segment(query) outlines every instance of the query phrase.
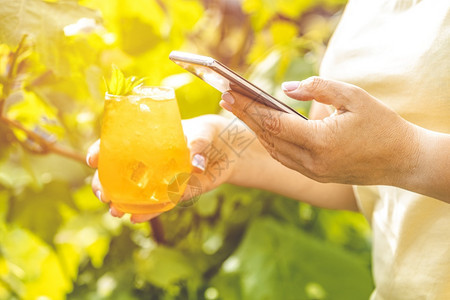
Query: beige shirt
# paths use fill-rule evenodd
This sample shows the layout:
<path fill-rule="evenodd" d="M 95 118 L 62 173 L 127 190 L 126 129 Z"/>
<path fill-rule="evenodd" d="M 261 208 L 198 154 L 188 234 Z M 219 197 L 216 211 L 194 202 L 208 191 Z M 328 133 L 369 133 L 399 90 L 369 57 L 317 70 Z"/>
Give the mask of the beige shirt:
<path fill-rule="evenodd" d="M 321 76 L 351 83 L 361 87 L 399 113 L 403 118 L 424 128 L 450 134 L 450 0 L 350 0 L 322 62 Z M 370 299 L 450 299 L 450 204 L 394 187 L 380 186 L 358 186 L 354 188 L 360 209 L 370 222 L 373 230 L 373 271 L 376 288 Z"/>

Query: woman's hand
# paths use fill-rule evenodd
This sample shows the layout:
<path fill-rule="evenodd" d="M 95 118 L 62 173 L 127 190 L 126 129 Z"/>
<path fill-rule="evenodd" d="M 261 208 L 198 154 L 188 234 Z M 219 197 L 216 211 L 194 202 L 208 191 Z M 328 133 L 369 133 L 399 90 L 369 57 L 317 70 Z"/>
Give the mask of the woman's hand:
<path fill-rule="evenodd" d="M 190 156 L 193 167 L 194 176 L 199 180 L 202 194 L 216 187 L 229 179 L 237 162 L 238 157 L 235 156 L 231 148 L 226 145 L 223 138 L 217 138 L 231 121 L 227 119 L 216 115 L 207 115 L 182 121 L 183 129 L 190 152 Z M 101 201 L 110 205 L 110 215 L 117 217 L 121 217 L 125 214 L 117 209 L 110 201 L 110 199 L 106 199 L 98 175 L 98 171 L 96 171 L 92 180 L 92 189 L 94 193 Z M 97 168 L 99 152 L 100 140 L 98 140 L 89 148 L 86 160 L 88 165 L 93 168 Z M 153 214 L 134 214 L 130 217 L 132 222 L 143 222 L 155 217 L 161 213 Z M 191 195 L 184 194 L 181 201 L 188 200 Z"/>
<path fill-rule="evenodd" d="M 301 82 L 287 82 L 282 86 L 286 94 L 295 99 L 305 101 L 314 99 L 319 102 L 333 106 L 337 110 L 332 115 L 322 120 L 305 120 L 297 116 L 276 111 L 235 92 L 227 92 L 222 97 L 221 106 L 230 111 L 247 124 L 256 134 L 271 156 L 289 168 L 293 169 L 317 181 L 351 184 L 368 184 L 401 185 L 404 178 L 409 177 L 418 166 L 419 148 L 419 129 L 406 121 L 378 100 L 360 88 L 346 83 L 323 79 L 319 77 L 313 77 Z"/>

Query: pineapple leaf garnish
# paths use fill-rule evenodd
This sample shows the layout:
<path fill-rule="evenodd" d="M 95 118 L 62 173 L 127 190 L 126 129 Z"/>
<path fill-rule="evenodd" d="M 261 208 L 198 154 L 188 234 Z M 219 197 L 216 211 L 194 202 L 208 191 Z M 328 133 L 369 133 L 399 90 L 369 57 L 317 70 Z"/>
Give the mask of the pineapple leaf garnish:
<path fill-rule="evenodd" d="M 125 77 L 121 70 L 116 66 L 112 64 L 112 70 L 111 79 L 109 85 L 104 77 L 104 79 L 108 94 L 120 96 L 126 96 L 132 94 L 133 89 L 143 84 L 145 78 L 138 78 L 134 76 Z"/>

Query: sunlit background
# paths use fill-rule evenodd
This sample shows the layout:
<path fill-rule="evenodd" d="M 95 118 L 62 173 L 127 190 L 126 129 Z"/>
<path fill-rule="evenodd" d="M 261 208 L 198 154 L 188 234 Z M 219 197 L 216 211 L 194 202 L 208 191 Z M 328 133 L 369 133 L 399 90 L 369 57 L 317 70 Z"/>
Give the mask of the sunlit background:
<path fill-rule="evenodd" d="M 116 65 L 127 75 L 145 76 L 155 85 L 170 85 L 175 87 L 182 117 L 188 118 L 208 113 L 222 113 L 219 104 L 220 94 L 202 81 L 188 74 L 167 58 L 171 50 L 182 50 L 215 57 L 279 98 L 288 101 L 278 87 L 285 80 L 299 80 L 317 74 L 321 58 L 345 4 L 344 0 L 83 0 L 0 0 L 0 299 L 319 299 L 367 299 L 373 287 L 370 271 L 370 232 L 366 221 L 359 214 L 323 210 L 270 193 L 227 185 L 201 196 L 197 204 L 189 207 L 178 207 L 158 218 L 159 237 L 155 239 L 154 228 L 148 223 L 132 225 L 127 217 L 120 219 L 109 216 L 107 207 L 99 202 L 91 192 L 90 181 L 93 171 L 84 165 L 85 150 L 98 137 L 105 89 L 103 77 L 109 78 L 112 63 Z M 302 113 L 308 114 L 309 105 L 289 102 Z"/>

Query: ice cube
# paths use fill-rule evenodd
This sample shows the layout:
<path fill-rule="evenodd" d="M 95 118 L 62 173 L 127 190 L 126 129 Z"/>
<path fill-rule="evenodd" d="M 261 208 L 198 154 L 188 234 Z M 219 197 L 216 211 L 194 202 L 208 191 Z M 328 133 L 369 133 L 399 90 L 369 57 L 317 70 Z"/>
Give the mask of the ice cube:
<path fill-rule="evenodd" d="M 145 112 L 150 112 L 150 108 L 145 104 L 140 104 L 140 111 Z"/>
<path fill-rule="evenodd" d="M 156 191 L 154 191 L 151 196 L 150 199 L 151 200 L 157 202 L 159 202 L 159 200 L 156 194 Z"/>
<path fill-rule="evenodd" d="M 150 98 L 154 100 L 162 100 L 173 99 L 175 98 L 175 94 L 173 89 L 171 88 L 161 87 L 157 87 L 141 86 L 133 90 L 136 95 L 149 97 Z"/>
<path fill-rule="evenodd" d="M 145 188 L 149 180 L 149 169 L 146 164 L 140 161 L 134 161 L 130 166 L 131 173 L 130 176 L 131 181 L 137 185 L 141 189 Z"/>

